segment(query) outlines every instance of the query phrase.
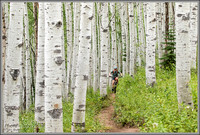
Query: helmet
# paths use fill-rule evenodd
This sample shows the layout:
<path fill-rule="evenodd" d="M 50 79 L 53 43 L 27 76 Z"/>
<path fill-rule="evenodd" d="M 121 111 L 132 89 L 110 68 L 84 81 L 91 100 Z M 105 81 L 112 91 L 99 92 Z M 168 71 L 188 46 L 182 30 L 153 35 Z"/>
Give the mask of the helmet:
<path fill-rule="evenodd" d="M 117 69 L 117 66 L 114 66 L 114 69 Z"/>

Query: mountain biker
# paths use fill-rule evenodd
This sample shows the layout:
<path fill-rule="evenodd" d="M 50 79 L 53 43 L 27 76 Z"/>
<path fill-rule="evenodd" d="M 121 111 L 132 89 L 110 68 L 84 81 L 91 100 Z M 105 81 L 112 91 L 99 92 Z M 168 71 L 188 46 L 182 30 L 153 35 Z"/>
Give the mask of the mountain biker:
<path fill-rule="evenodd" d="M 116 80 L 118 83 L 118 75 L 119 73 L 122 77 L 122 73 L 121 73 L 118 71 L 116 66 L 115 65 L 113 72 L 112 70 L 109 74 L 110 77 L 112 73 L 112 88 L 114 88 L 114 81 Z"/>

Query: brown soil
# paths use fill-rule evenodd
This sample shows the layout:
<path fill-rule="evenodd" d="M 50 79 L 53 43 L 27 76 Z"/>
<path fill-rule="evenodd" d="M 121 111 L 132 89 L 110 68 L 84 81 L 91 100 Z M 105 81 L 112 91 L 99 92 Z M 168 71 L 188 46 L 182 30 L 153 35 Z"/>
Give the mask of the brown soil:
<path fill-rule="evenodd" d="M 112 101 L 111 105 L 101 110 L 100 114 L 98 116 L 99 119 L 101 124 L 105 126 L 106 127 L 106 131 L 104 132 L 115 132 L 120 133 L 118 132 L 125 133 L 132 133 L 139 132 L 139 129 L 138 128 L 126 127 L 122 127 L 116 124 L 113 119 L 114 109 L 113 102 L 114 104 L 115 98 L 115 94 L 113 93 L 109 96 L 111 96 L 111 101 Z"/>

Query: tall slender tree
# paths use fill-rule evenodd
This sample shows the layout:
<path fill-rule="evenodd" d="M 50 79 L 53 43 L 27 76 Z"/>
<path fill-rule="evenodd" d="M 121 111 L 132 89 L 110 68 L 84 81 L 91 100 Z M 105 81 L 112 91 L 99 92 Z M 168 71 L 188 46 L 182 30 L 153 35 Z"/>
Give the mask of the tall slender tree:
<path fill-rule="evenodd" d="M 97 39 L 96 41 L 97 37 L 97 30 L 96 32 L 97 28 L 97 23 L 96 25 L 97 21 L 96 12 L 96 7 L 95 9 L 96 5 L 94 1 L 93 6 L 93 11 L 94 19 L 92 19 L 92 37 L 93 53 L 93 57 L 92 55 L 93 59 L 93 90 L 95 91 L 97 90 L 98 80 L 98 69 L 97 64 L 98 64 L 97 49 L 97 45 L 98 47 L 97 43 Z"/>
<path fill-rule="evenodd" d="M 26 54 L 26 82 L 25 80 L 26 84 L 26 108 L 27 110 L 30 106 L 31 102 L 31 73 L 30 58 L 30 53 L 29 38 L 29 26 L 28 21 L 29 23 L 28 16 L 27 3 L 25 3 L 24 6 L 24 19 L 25 35 L 25 42 L 26 50 L 25 48 Z"/>
<path fill-rule="evenodd" d="M 125 74 L 126 72 L 126 22 L 125 24 L 126 18 L 126 14 L 125 16 L 126 12 L 126 4 L 122 2 L 121 4 L 122 8 L 120 13 L 121 19 L 120 17 L 121 21 L 121 28 L 122 34 L 121 32 L 122 40 L 122 73 Z"/>
<path fill-rule="evenodd" d="M 74 2 L 74 8 L 73 6 L 74 12 L 74 38 L 73 43 L 74 41 L 73 50 L 72 67 L 71 76 L 72 80 L 71 78 L 72 81 L 71 86 L 71 92 L 74 93 L 75 86 L 76 74 L 76 69 L 77 61 L 79 46 L 79 40 L 78 42 L 79 36 L 79 30 L 80 16 L 79 18 L 80 14 L 80 3 L 78 2 Z"/>
<path fill-rule="evenodd" d="M 1 90 L 2 98 L 1 102 L 2 104 L 2 108 L 4 108 L 4 104 L 5 100 L 4 102 L 5 96 L 4 92 L 5 78 L 5 64 L 6 60 L 5 62 L 6 58 L 6 47 L 8 43 L 8 23 L 9 25 L 8 20 L 8 2 L 4 2 L 3 4 L 2 2 L 2 56 L 1 54 L 2 58 L 2 71 L 1 69 L 2 77 Z M 4 110 L 2 113 L 2 117 L 1 122 L 2 120 L 2 125 L 4 125 Z M 4 126 L 2 129 L 3 133 L 4 131 Z"/>
<path fill-rule="evenodd" d="M 5 93 L 5 97 L 4 101 L 7 101 L 5 102 L 4 111 L 4 117 L 5 115 L 4 122 L 4 131 L 8 133 L 12 132 L 14 133 L 19 132 L 19 112 L 20 102 L 19 104 L 20 98 L 20 93 L 21 77 L 20 79 L 22 72 L 20 67 L 20 63 L 22 47 L 23 41 L 22 42 L 23 30 L 23 15 L 24 3 L 20 2 L 11 2 L 10 5 L 10 20 L 9 25 L 8 40 L 8 44 L 6 54 L 6 70 Z"/>
<path fill-rule="evenodd" d="M 89 58 L 90 54 L 89 54 L 91 46 L 91 32 L 92 20 L 94 19 L 93 10 L 93 4 L 92 2 L 88 2 L 86 3 L 81 3 L 81 14 L 80 33 L 79 40 L 80 40 L 79 44 L 80 50 L 79 48 L 77 67 L 77 78 L 75 84 L 74 99 L 73 114 L 72 123 L 72 127 L 71 131 L 73 132 L 77 132 L 76 131 L 77 126 L 82 128 L 83 130 L 85 127 L 85 119 L 86 99 L 86 95 L 88 78 L 89 70 Z"/>
<path fill-rule="evenodd" d="M 43 2 L 39 2 L 39 6 L 38 29 L 38 43 L 37 66 L 36 82 L 35 99 L 35 120 L 39 123 L 44 123 L 45 121 L 45 114 L 44 110 L 45 108 L 44 104 L 45 96 L 44 98 L 45 90 L 45 85 L 44 68 L 45 65 L 44 60 L 44 55 L 45 37 L 45 27 L 44 8 L 44 4 Z"/>
<path fill-rule="evenodd" d="M 146 53 L 146 85 L 149 86 L 154 86 L 154 85 L 156 82 L 155 61 L 155 56 L 156 40 L 156 24 L 155 7 L 155 3 L 153 2 L 151 2 L 147 4 L 147 27 L 146 36 L 147 40 Z"/>
<path fill-rule="evenodd" d="M 100 21 L 101 19 L 100 30 L 100 37 L 101 53 L 101 66 L 100 83 L 100 94 L 101 96 L 105 96 L 107 95 L 107 91 L 108 75 L 108 46 L 107 48 L 108 44 L 109 29 L 108 26 L 108 3 L 106 2 L 102 2 L 101 5 L 101 17 Z"/>
<path fill-rule="evenodd" d="M 63 35 L 62 30 L 63 21 L 61 13 L 62 6 L 62 2 L 58 2 L 54 3 L 45 3 L 45 49 L 44 47 L 45 53 L 45 132 L 63 132 L 63 119 L 62 98 L 62 93 L 63 79 L 62 75 L 63 71 L 62 69 L 64 62 L 64 58 L 62 54 L 63 49 L 63 45 L 62 36 Z"/>
<path fill-rule="evenodd" d="M 135 55 L 136 57 L 135 52 L 135 40 L 136 40 L 134 36 L 135 32 L 135 27 L 134 18 L 134 14 L 133 3 L 129 3 L 129 21 L 130 37 L 130 63 L 129 72 L 132 77 L 133 77 L 134 73 L 135 59 Z"/>
<path fill-rule="evenodd" d="M 191 2 L 190 5 L 190 42 L 191 46 L 190 44 L 191 58 L 191 68 L 192 68 L 196 69 L 196 65 L 197 53 L 197 41 L 198 43 L 197 36 L 197 15 L 198 7 L 197 2 Z"/>
<path fill-rule="evenodd" d="M 190 32 L 189 26 L 190 20 L 190 3 L 188 2 L 176 2 L 175 5 L 176 13 L 175 17 L 176 41 L 176 77 L 177 91 L 177 95 L 179 106 L 183 103 L 192 107 L 193 107 L 192 97 L 191 92 L 189 88 L 190 74 L 190 57 L 189 59 L 190 53 L 190 42 L 189 38 Z"/>
<path fill-rule="evenodd" d="M 72 50 L 73 46 L 72 42 L 73 44 L 72 39 L 72 15 L 71 2 L 66 2 L 65 5 L 66 20 L 67 28 L 66 32 L 67 34 L 67 78 L 66 83 L 67 87 L 66 85 L 67 88 L 66 88 L 68 92 L 71 90 L 71 76 L 72 60 Z"/>

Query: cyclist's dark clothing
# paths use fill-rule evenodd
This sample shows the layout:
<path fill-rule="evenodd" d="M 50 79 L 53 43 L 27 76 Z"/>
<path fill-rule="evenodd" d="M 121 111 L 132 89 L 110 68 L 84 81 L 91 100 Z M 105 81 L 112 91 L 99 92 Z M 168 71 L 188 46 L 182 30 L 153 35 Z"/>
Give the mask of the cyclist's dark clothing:
<path fill-rule="evenodd" d="M 119 76 L 117 75 L 121 73 L 118 71 L 111 71 L 112 76 L 112 80 L 116 80 L 114 79 Z"/>

